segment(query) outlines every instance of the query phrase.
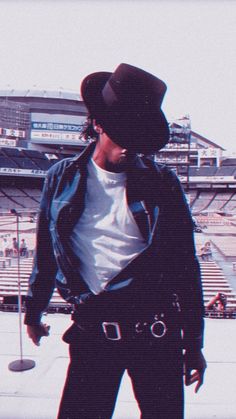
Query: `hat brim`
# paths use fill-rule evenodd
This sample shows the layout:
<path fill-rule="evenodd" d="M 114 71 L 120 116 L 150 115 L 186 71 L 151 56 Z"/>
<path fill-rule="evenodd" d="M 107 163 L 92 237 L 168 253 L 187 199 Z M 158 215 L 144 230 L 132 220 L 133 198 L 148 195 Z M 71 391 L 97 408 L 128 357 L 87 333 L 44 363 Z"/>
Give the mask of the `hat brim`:
<path fill-rule="evenodd" d="M 97 72 L 89 75 L 82 81 L 81 88 L 81 94 L 91 118 L 94 118 L 99 123 L 110 138 L 117 144 L 134 152 L 148 155 L 156 153 L 168 143 L 169 139 L 169 126 L 165 116 L 161 109 L 158 107 L 151 112 L 147 112 L 140 110 L 127 109 L 115 111 L 108 108 L 103 99 L 102 90 L 112 74 L 111 72 Z"/>

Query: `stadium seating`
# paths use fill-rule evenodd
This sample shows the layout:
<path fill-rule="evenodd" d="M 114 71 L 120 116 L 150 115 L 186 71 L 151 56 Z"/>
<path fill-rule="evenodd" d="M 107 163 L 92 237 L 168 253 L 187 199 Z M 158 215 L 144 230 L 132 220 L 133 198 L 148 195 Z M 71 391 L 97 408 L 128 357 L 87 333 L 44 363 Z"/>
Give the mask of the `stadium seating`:
<path fill-rule="evenodd" d="M 14 174 L 3 175 L 1 179 L 0 192 L 0 210 L 9 210 L 13 208 L 19 210 L 37 213 L 41 196 L 45 173 L 50 167 L 64 157 L 58 153 L 53 153 L 54 158 L 49 154 L 38 151 L 37 150 L 2 147 L 0 150 L 0 167 L 4 168 L 21 169 L 31 169 L 41 171 L 38 179 L 33 173 L 24 178 L 23 176 L 14 176 Z M 216 212 L 225 212 L 231 215 L 236 214 L 236 192 L 228 188 L 224 190 L 217 189 L 205 190 L 195 186 L 195 188 L 188 190 L 188 199 L 193 215 L 196 215 L 197 221 L 202 225 L 206 225 L 204 214 L 209 213 L 207 226 L 218 225 L 225 226 L 226 217 L 219 216 Z M 218 265 L 214 262 L 204 262 L 200 262 L 203 280 L 204 300 L 205 304 L 217 292 L 224 292 L 228 298 L 229 318 L 236 317 L 236 296 L 227 281 Z M 18 275 L 16 262 L 13 258 L 13 263 L 10 267 L 8 263 L 4 258 L 0 260 L 0 309 L 9 310 L 17 310 Z M 236 176 L 236 166 L 226 165 L 219 167 L 189 167 L 189 176 L 196 178 L 195 185 L 199 176 Z M 32 257 L 21 259 L 21 283 L 23 300 L 26 294 L 29 276 L 32 268 Z M 71 312 L 71 307 L 55 292 L 48 310 L 55 311 Z M 178 174 L 186 174 L 186 167 L 182 166 Z M 217 315 L 211 312 L 206 312 L 206 316 L 213 317 Z"/>
<path fill-rule="evenodd" d="M 216 193 L 213 191 L 206 192 L 202 191 L 201 191 L 198 196 L 196 200 L 193 203 L 192 207 L 191 207 L 193 214 L 196 214 L 201 212 L 207 210 L 207 209 L 211 202 L 214 198 Z"/>
<path fill-rule="evenodd" d="M 222 166 L 218 168 L 215 174 L 217 176 L 229 176 L 236 175 L 236 167 L 234 166 Z"/>
<path fill-rule="evenodd" d="M 207 167 L 190 167 L 189 170 L 189 175 L 192 176 L 212 176 L 216 174 L 217 168 L 215 167 L 209 166 L 205 166 Z"/>
<path fill-rule="evenodd" d="M 234 194 L 231 192 L 224 192 L 220 193 L 217 193 L 214 198 L 210 203 L 207 209 L 210 211 L 215 210 L 215 211 L 219 210 L 223 210 L 224 206 L 229 202 Z"/>
<path fill-rule="evenodd" d="M 0 309 L 4 311 L 16 311 L 18 308 L 18 294 L 19 282 L 21 291 L 22 301 L 24 301 L 27 293 L 29 276 L 32 270 L 32 258 L 20 258 L 20 282 L 18 279 L 18 269 L 17 260 L 13 260 L 11 266 L 0 267 Z M 72 311 L 72 307 L 62 299 L 57 290 L 55 290 L 52 297 L 50 304 L 48 308 L 48 312 L 60 312 L 69 313 Z"/>
<path fill-rule="evenodd" d="M 218 292 L 224 293 L 227 297 L 227 310 L 236 314 L 236 296 L 226 279 L 221 269 L 215 261 L 207 262 L 200 261 L 203 287 L 204 302 L 205 304 Z M 11 264 L 8 263 L 0 267 L 0 309 L 5 310 L 17 310 L 18 280 L 18 267 L 15 259 Z M 32 268 L 32 258 L 20 258 L 20 277 L 21 293 L 23 300 L 27 293 L 28 283 L 29 278 Z M 57 290 L 55 290 L 49 306 L 48 311 L 58 311 L 68 313 L 70 313 L 73 308 L 61 298 Z M 214 317 L 212 313 L 208 315 Z M 228 318 L 233 318 L 232 316 Z"/>
<path fill-rule="evenodd" d="M 40 169 L 46 172 L 50 168 L 54 161 L 48 159 L 45 154 L 36 150 L 25 149 L 9 148 L 5 147 L 0 150 L 0 164 L 3 167 L 9 167 L 25 169 L 33 169 L 37 170 Z"/>
<path fill-rule="evenodd" d="M 198 196 L 198 191 L 196 190 L 192 190 L 188 191 L 189 204 L 191 208 L 192 207 Z"/>
<path fill-rule="evenodd" d="M 29 158 L 30 158 L 35 165 L 42 170 L 46 171 L 50 168 L 53 163 L 53 162 L 46 158 L 46 156 L 42 153 L 39 152 L 35 150 L 24 150 L 24 154 Z"/>
<path fill-rule="evenodd" d="M 219 266 L 215 261 L 206 262 L 200 261 L 200 265 L 202 278 L 204 303 L 206 305 L 218 292 L 226 294 L 227 300 L 227 306 L 225 312 L 219 312 L 205 309 L 205 313 L 206 317 L 219 318 L 229 318 L 233 319 L 236 318 L 236 294 L 231 287 L 228 282 L 222 270 Z"/>
<path fill-rule="evenodd" d="M 34 188 L 29 188 L 25 187 L 21 189 L 27 196 L 33 199 L 38 203 L 40 202 L 41 197 L 41 193 L 42 193 L 40 189 Z"/>
<path fill-rule="evenodd" d="M 11 160 L 7 157 L 3 155 L 0 155 L 0 167 L 5 168 L 18 168 L 18 165 L 12 160 Z"/>
<path fill-rule="evenodd" d="M 227 202 L 224 206 L 224 211 L 229 213 L 236 214 L 236 193 L 234 193 L 229 201 L 227 201 Z"/>
<path fill-rule="evenodd" d="M 41 193 L 40 189 L 35 189 L 34 193 L 27 193 L 27 187 L 25 191 L 20 188 L 9 186 L 5 186 L 0 188 L 0 209 L 9 209 L 13 208 L 18 209 L 27 209 L 30 211 L 34 211 L 38 210 Z M 33 188 L 29 190 L 32 192 Z"/>

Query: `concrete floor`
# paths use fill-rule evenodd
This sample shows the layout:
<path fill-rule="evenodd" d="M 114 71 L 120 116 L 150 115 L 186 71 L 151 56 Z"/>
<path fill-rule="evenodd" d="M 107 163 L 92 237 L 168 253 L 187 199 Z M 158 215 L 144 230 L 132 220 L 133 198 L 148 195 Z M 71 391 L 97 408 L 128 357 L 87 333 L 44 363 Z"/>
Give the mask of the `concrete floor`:
<path fill-rule="evenodd" d="M 48 314 L 43 321 L 51 325 L 50 337 L 42 339 L 41 347 L 34 346 L 25 334 L 25 326 L 23 326 L 23 359 L 35 360 L 36 364 L 33 369 L 22 372 L 13 372 L 9 370 L 9 363 L 16 360 L 20 360 L 19 323 L 18 313 L 10 313 L 0 312 L 0 419 L 55 419 L 68 363 L 67 345 L 61 341 L 61 335 L 70 323 L 70 316 L 63 314 Z M 236 399 L 235 395 L 236 381 L 236 320 L 220 319 L 206 319 L 205 347 L 204 354 L 208 362 L 204 385 L 196 395 L 192 386 L 186 388 L 186 419 L 236 419 Z M 131 384 L 127 375 L 125 375 L 122 382 L 113 419 L 138 419 L 140 415 L 133 394 Z"/>

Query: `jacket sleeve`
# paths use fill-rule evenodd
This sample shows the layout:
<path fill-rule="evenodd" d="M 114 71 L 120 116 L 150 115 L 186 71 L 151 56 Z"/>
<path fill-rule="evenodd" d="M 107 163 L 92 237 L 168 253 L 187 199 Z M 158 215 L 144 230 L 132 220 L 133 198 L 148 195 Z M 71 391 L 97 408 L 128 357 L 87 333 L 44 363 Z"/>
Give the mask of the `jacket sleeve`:
<path fill-rule="evenodd" d="M 203 347 L 204 317 L 204 309 L 203 296 L 200 267 L 196 253 L 193 228 L 193 222 L 189 206 L 186 199 L 183 189 L 178 178 L 173 172 L 168 170 L 165 182 L 165 188 L 167 185 L 166 196 L 167 203 L 166 210 L 169 211 L 168 218 L 168 223 L 171 225 L 166 225 L 166 229 L 169 230 L 170 255 L 173 254 L 173 263 L 171 267 L 173 274 L 173 281 L 176 290 L 179 297 L 181 309 L 181 317 L 183 336 L 183 345 L 185 349 L 197 350 Z"/>
<path fill-rule="evenodd" d="M 40 323 L 42 315 L 48 306 L 50 300 L 54 290 L 57 267 L 54 255 L 50 231 L 49 224 L 49 219 L 50 197 L 52 193 L 52 189 L 51 185 L 52 181 L 52 177 L 48 174 L 45 180 L 44 186 L 41 199 L 37 225 L 36 244 L 33 267 L 32 273 L 29 280 L 28 294 L 26 298 L 26 313 L 24 323 L 30 325 L 36 325 Z"/>

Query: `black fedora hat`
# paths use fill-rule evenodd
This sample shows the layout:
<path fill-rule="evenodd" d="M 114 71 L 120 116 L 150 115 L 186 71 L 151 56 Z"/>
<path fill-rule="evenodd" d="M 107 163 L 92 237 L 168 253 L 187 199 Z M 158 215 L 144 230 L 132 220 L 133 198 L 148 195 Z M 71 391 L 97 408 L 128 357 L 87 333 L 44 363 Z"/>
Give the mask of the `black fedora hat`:
<path fill-rule="evenodd" d="M 100 124 L 109 137 L 116 143 L 122 147 L 132 150 L 139 153 L 148 154 L 154 153 L 161 149 L 169 141 L 169 129 L 167 121 L 161 109 L 161 105 L 166 91 L 166 84 L 161 80 L 147 72 L 131 65 L 122 63 L 116 69 L 113 73 L 109 72 L 99 72 L 93 73 L 85 77 L 81 85 L 81 94 L 89 113 L 90 117 L 96 119 L 96 122 Z"/>

